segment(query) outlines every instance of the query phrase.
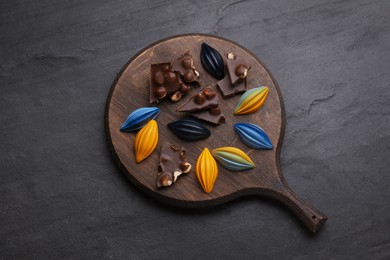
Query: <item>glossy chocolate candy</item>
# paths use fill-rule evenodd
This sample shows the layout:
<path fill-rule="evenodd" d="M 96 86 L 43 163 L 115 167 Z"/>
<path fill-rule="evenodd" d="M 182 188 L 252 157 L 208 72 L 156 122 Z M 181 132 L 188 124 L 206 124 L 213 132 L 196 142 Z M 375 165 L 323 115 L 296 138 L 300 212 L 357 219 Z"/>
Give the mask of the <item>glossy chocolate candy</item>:
<path fill-rule="evenodd" d="M 189 119 L 182 119 L 172 122 L 167 125 L 170 130 L 177 136 L 181 139 L 185 141 L 196 141 L 207 138 L 210 136 L 210 131 L 204 125 L 199 122 L 195 120 L 191 119 L 187 118 Z"/>
<path fill-rule="evenodd" d="M 215 78 L 219 80 L 221 80 L 225 77 L 225 73 L 224 62 L 222 57 L 217 50 L 205 43 L 202 43 L 200 56 L 202 65 L 207 72 Z"/>

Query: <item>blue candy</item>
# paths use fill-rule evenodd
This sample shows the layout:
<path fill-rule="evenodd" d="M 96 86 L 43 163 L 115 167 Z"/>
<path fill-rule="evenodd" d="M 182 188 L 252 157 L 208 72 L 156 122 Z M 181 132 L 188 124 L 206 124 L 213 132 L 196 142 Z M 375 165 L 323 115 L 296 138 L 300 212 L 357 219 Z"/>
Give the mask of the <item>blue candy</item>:
<path fill-rule="evenodd" d="M 123 124 L 120 129 L 120 131 L 126 131 L 130 132 L 139 130 L 140 129 L 144 126 L 151 120 L 156 118 L 160 112 L 160 109 L 157 107 L 142 107 L 144 108 L 139 108 L 133 111 L 127 118 Z"/>
<path fill-rule="evenodd" d="M 248 146 L 255 149 L 269 149 L 269 150 L 273 148 L 273 146 L 269 138 L 263 129 L 256 125 L 251 123 L 238 123 L 234 125 L 235 132 L 236 131 L 237 132 L 243 142 Z"/>

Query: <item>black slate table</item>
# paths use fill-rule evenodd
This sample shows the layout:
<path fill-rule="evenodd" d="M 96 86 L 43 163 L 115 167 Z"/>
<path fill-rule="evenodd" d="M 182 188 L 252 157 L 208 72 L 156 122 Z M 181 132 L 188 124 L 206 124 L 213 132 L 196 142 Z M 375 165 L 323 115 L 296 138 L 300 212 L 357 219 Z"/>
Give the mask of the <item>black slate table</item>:
<path fill-rule="evenodd" d="M 390 34 L 390 5 L 389 1 L 273 1 L 141 1 L 0 1 L 0 229 L 0 258 L 5 259 L 386 259 L 390 258 Z M 215 34 L 235 41 L 251 50 L 266 63 L 278 81 L 285 101 L 287 116 L 287 128 L 281 156 L 284 176 L 293 189 L 304 199 L 328 215 L 329 220 L 317 235 L 311 235 L 293 215 L 272 200 L 254 198 L 244 199 L 204 212 L 190 212 L 161 205 L 141 193 L 119 172 L 106 145 L 103 123 L 105 101 L 112 82 L 123 65 L 136 53 L 150 43 L 172 35 L 193 32 Z"/>

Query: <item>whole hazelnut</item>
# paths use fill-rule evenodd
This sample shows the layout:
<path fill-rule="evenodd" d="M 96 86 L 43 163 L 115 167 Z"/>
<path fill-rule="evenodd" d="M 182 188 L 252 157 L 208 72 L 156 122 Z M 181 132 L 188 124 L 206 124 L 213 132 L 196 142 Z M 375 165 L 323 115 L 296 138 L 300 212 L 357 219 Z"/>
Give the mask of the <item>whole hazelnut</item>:
<path fill-rule="evenodd" d="M 236 68 L 235 72 L 236 76 L 241 77 L 239 78 L 244 78 L 246 77 L 248 72 L 248 68 L 244 65 L 240 64 L 242 65 L 238 65 Z"/>
<path fill-rule="evenodd" d="M 195 94 L 194 100 L 196 103 L 200 105 L 204 103 L 206 100 L 205 96 L 201 93 L 200 93 L 196 95 Z"/>
<path fill-rule="evenodd" d="M 203 93 L 207 100 L 209 100 L 215 97 L 216 96 L 216 92 L 212 89 L 210 88 L 206 88 L 203 92 Z"/>
<path fill-rule="evenodd" d="M 179 91 L 183 94 L 187 93 L 192 89 L 188 86 L 183 84 L 180 88 Z"/>
<path fill-rule="evenodd" d="M 219 106 L 216 107 L 211 109 L 210 112 L 212 115 L 220 115 L 221 114 L 221 110 Z"/>
<path fill-rule="evenodd" d="M 164 72 L 170 71 L 170 66 L 167 64 L 165 64 L 161 66 L 161 70 Z"/>
<path fill-rule="evenodd" d="M 161 85 L 163 85 L 165 80 L 165 78 L 163 72 L 159 71 L 157 71 L 154 76 L 154 80 L 156 84 Z"/>
<path fill-rule="evenodd" d="M 166 72 L 165 74 L 165 78 L 168 83 L 171 83 L 175 82 L 177 78 L 175 73 L 173 72 Z"/>
<path fill-rule="evenodd" d="M 192 58 L 188 57 L 190 58 L 186 58 L 182 60 L 182 66 L 186 69 L 192 69 L 193 67 L 193 62 Z"/>
<path fill-rule="evenodd" d="M 194 81 L 195 77 L 195 76 L 192 70 L 188 70 L 186 73 L 185 71 L 184 78 L 185 81 L 190 83 Z"/>
<path fill-rule="evenodd" d="M 156 94 L 158 99 L 162 99 L 166 96 L 167 92 L 165 88 L 166 87 L 161 86 L 156 89 Z"/>

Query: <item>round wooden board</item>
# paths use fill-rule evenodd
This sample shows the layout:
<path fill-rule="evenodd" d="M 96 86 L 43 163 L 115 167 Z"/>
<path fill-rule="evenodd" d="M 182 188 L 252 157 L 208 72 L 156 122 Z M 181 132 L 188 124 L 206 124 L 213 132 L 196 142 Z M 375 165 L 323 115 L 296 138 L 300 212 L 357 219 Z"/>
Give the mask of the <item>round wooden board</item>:
<path fill-rule="evenodd" d="M 182 206 L 204 206 L 215 205 L 229 200 L 241 195 L 250 194 L 258 188 L 273 189 L 275 184 L 279 185 L 278 157 L 284 132 L 285 118 L 283 101 L 277 83 L 263 63 L 253 54 L 245 48 L 231 41 L 214 36 L 194 34 L 190 35 L 177 36 L 162 40 L 147 47 L 132 58 L 118 76 L 112 87 L 107 101 L 106 112 L 106 127 L 108 140 L 117 162 L 128 178 L 139 187 L 154 197 L 171 204 Z M 195 67 L 200 73 L 203 86 L 210 85 L 216 89 L 216 80 L 203 69 L 200 60 L 200 48 L 203 41 L 217 49 L 223 56 L 227 53 L 232 51 L 247 59 L 251 67 L 247 82 L 247 89 L 262 86 L 269 86 L 269 92 L 266 102 L 260 110 L 255 113 L 247 115 L 234 116 L 233 112 L 240 95 L 224 100 L 218 91 L 222 110 L 226 118 L 226 123 L 219 126 L 205 125 L 211 130 L 211 136 L 207 139 L 195 142 L 186 142 L 176 137 L 167 127 L 168 123 L 177 120 L 186 115 L 175 110 L 198 90 L 193 90 L 176 103 L 166 99 L 159 105 L 161 112 L 157 119 L 159 130 L 159 143 L 155 151 L 145 160 L 139 164 L 135 163 L 134 148 L 134 133 L 124 133 L 119 131 L 120 127 L 130 112 L 141 107 L 149 106 L 149 88 L 150 64 L 172 61 L 187 51 L 193 55 Z M 213 190 L 210 194 L 206 194 L 198 183 L 194 170 L 197 158 L 203 149 L 207 147 L 211 150 L 216 147 L 233 146 L 245 151 L 252 159 L 256 165 L 255 169 L 242 172 L 233 172 L 219 166 L 219 174 Z M 156 181 L 161 145 L 164 141 L 182 146 L 186 149 L 189 162 L 194 166 L 190 174 L 179 177 L 177 182 L 169 188 L 156 189 Z M 232 126 L 239 122 L 250 122 L 261 126 L 269 136 L 274 146 L 274 150 L 254 150 L 249 148 L 240 141 Z"/>

